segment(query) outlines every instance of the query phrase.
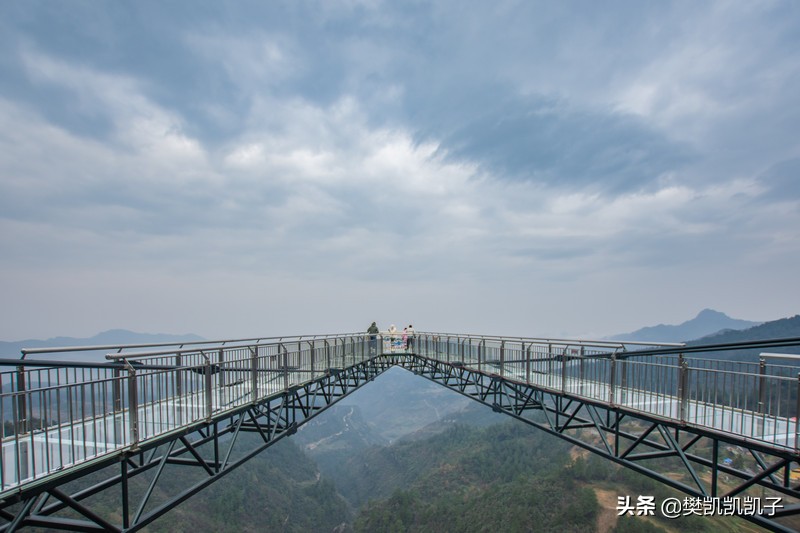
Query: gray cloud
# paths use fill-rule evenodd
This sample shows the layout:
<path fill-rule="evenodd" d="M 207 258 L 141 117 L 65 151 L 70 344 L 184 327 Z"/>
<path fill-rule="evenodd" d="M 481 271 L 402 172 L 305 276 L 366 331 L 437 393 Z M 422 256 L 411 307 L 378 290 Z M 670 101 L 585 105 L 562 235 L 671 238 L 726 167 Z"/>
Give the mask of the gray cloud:
<path fill-rule="evenodd" d="M 355 2 L 339 3 L 135 4 L 49 3 L 3 4 L 0 11 L 0 288 L 9 299 L 0 338 L 89 334 L 110 327 L 188 331 L 210 336 L 262 333 L 261 313 L 278 334 L 326 325 L 347 330 L 374 319 L 426 321 L 434 328 L 532 334 L 604 334 L 658 322 L 680 321 L 709 306 L 747 318 L 796 313 L 797 289 L 788 268 L 800 259 L 797 128 L 800 63 L 797 8 L 790 2 L 740 6 L 586 2 L 579 9 L 548 3 L 508 2 L 464 5 Z M 609 311 L 600 316 L 574 303 L 602 300 Z"/>
<path fill-rule="evenodd" d="M 782 161 L 777 163 L 758 176 L 759 183 L 763 185 L 766 190 L 763 196 L 765 200 L 769 202 L 780 201 L 786 201 L 795 202 L 800 208 L 800 157 Z"/>
<path fill-rule="evenodd" d="M 494 107 L 482 108 L 478 116 L 465 120 L 465 125 L 443 139 L 442 146 L 454 157 L 478 160 L 491 171 L 501 176 L 569 187 L 585 187 L 611 193 L 652 187 L 664 174 L 680 172 L 698 155 L 690 147 L 680 142 L 671 141 L 661 132 L 648 127 L 632 117 L 559 108 L 558 102 L 527 102 L 523 101 L 497 102 Z M 461 116 L 469 116 L 470 111 L 466 108 Z"/>

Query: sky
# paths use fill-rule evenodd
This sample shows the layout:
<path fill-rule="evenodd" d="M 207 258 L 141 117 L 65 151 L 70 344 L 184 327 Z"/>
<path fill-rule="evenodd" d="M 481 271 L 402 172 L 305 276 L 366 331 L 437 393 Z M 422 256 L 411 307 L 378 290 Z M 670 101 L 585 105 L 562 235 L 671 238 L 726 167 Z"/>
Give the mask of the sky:
<path fill-rule="evenodd" d="M 738 2 L 442 1 L 43 1 L 0 1 L 0 340 L 91 335 L 114 327 L 153 333 L 194 333 L 209 338 L 363 331 L 374 319 L 381 328 L 412 323 L 418 331 L 595 338 L 661 323 L 681 323 L 708 307 L 748 320 L 771 320 L 800 313 L 800 3 L 791 0 Z"/>

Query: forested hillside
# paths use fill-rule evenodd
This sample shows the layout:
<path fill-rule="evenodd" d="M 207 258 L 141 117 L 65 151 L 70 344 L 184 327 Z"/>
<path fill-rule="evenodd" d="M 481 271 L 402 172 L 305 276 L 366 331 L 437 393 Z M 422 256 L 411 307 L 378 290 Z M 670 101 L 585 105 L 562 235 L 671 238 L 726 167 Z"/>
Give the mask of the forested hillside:
<path fill-rule="evenodd" d="M 649 478 L 572 447 L 564 441 L 517 421 L 509 421 L 486 429 L 458 426 L 426 440 L 403 443 L 373 450 L 349 462 L 348 467 L 355 475 L 349 480 L 357 485 L 339 485 L 343 495 L 359 506 L 366 500 L 352 527 L 359 532 L 384 531 L 604 531 L 630 532 L 635 531 L 759 531 L 738 517 L 713 518 L 694 516 L 669 521 L 658 514 L 652 517 L 616 516 L 617 496 L 652 495 L 658 503 L 668 496 L 684 496 Z"/>
<path fill-rule="evenodd" d="M 320 476 L 314 462 L 307 457 L 291 439 L 283 439 L 258 456 L 201 492 L 148 527 L 148 531 L 169 532 L 182 531 L 196 533 L 204 531 L 231 532 L 250 531 L 254 532 L 275 531 L 293 532 L 328 531 L 346 527 L 352 517 L 349 507 L 337 492 L 332 482 Z M 162 487 L 174 494 L 185 487 L 185 468 L 175 470 Z"/>
<path fill-rule="evenodd" d="M 511 422 L 481 430 L 464 426 L 457 426 L 423 441 L 403 443 L 388 448 L 374 449 L 363 457 L 351 459 L 348 466 L 353 472 L 350 485 L 342 487 L 343 494 L 357 505 L 371 498 L 357 518 L 354 527 L 356 531 L 521 531 L 544 530 L 579 531 L 592 530 L 598 510 L 598 502 L 592 490 L 582 487 L 566 474 L 570 459 L 568 445 L 525 425 Z"/>
<path fill-rule="evenodd" d="M 352 521 L 352 513 L 348 504 L 338 493 L 334 485 L 320 475 L 316 466 L 290 438 L 284 438 L 147 526 L 144 531 L 159 532 L 256 532 L 273 531 L 296 532 L 344 530 Z M 208 476 L 201 468 L 167 464 L 145 511 L 149 512 L 165 501 L 165 496 L 173 497 Z M 86 500 L 94 510 L 114 523 L 121 523 L 120 494 L 119 489 L 111 489 Z M 151 472 L 130 479 L 131 506 L 137 505 L 155 473 Z M 258 444 L 260 437 L 252 435 L 241 435 L 234 457 Z M 117 465 L 78 481 L 84 485 L 103 480 L 119 472 Z"/>

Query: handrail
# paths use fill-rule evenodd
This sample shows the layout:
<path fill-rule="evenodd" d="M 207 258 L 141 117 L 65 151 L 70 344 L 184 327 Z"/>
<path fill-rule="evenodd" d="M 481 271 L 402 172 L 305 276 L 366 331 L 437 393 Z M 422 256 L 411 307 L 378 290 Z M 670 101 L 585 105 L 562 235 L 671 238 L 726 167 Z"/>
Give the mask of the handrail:
<path fill-rule="evenodd" d="M 0 366 L 29 367 L 40 369 L 77 368 L 100 370 L 106 369 L 115 370 L 129 369 L 129 365 L 123 360 L 112 362 L 88 362 L 41 360 L 30 360 L 0 359 Z M 189 370 L 203 367 L 203 364 L 178 365 L 174 364 L 155 364 L 151 363 L 145 364 L 139 362 L 128 360 L 133 363 L 133 368 L 138 371 L 181 370 Z M 168 352 L 173 355 L 176 352 Z"/>
<path fill-rule="evenodd" d="M 763 352 L 758 355 L 764 359 L 774 359 L 795 360 L 800 360 L 800 354 L 793 354 L 771 353 Z"/>
<path fill-rule="evenodd" d="M 151 348 L 166 346 L 185 346 L 212 345 L 217 348 L 228 343 L 250 342 L 252 341 L 259 342 L 263 340 L 275 340 L 292 339 L 301 340 L 308 337 L 313 338 L 323 337 L 324 338 L 333 338 L 356 335 L 359 333 L 333 333 L 331 334 L 308 334 L 287 336 L 261 337 L 257 337 L 238 339 L 208 340 L 197 341 L 153 343 L 98 345 L 55 347 L 29 348 L 20 350 L 22 355 L 20 359 L 24 359 L 28 354 L 57 353 L 62 353 L 86 351 L 118 350 L 118 353 L 126 349 Z"/>
<path fill-rule="evenodd" d="M 296 337 L 279 337 L 265 338 L 261 340 L 279 339 L 279 342 L 248 344 L 226 345 L 213 345 L 208 347 L 161 351 L 142 352 L 138 352 L 123 354 L 118 353 L 114 354 L 110 353 L 105 355 L 106 359 L 111 360 L 128 360 L 165 355 L 177 355 L 201 353 L 208 351 L 218 350 L 222 348 L 229 350 L 267 346 L 272 346 L 298 342 L 302 342 L 302 336 Z M 316 337 L 311 340 L 319 340 L 345 338 L 364 337 L 370 334 L 362 333 L 345 334 L 322 336 L 318 339 Z M 287 341 L 282 339 L 295 339 Z"/>
<path fill-rule="evenodd" d="M 642 350 L 627 352 L 624 355 L 618 354 L 617 358 L 625 358 L 634 356 L 651 355 L 670 355 L 734 350 L 796 346 L 800 343 L 800 337 L 794 337 L 790 338 L 774 339 L 751 341 L 746 341 L 730 343 L 716 344 L 686 345 L 679 348 L 673 348 Z"/>
<path fill-rule="evenodd" d="M 543 343 L 563 344 L 605 347 L 623 347 L 627 345 L 675 347 L 680 347 L 685 346 L 685 343 L 675 343 L 653 342 L 582 339 L 543 338 L 533 337 L 492 335 L 464 334 L 435 332 L 419 331 L 415 331 L 413 335 L 427 335 L 452 338 L 472 338 L 477 339 L 536 342 Z M 398 331 L 398 334 L 403 332 Z"/>
<path fill-rule="evenodd" d="M 122 369 L 126 368 L 125 364 L 120 362 L 106 362 L 74 361 L 42 360 L 24 359 L 26 360 L 1 358 L 0 361 L 0 367 L 6 366 L 21 367 L 52 368 L 80 368 L 101 369 L 105 368 L 116 369 Z M 162 365 L 148 365 L 142 368 L 159 370 L 176 368 L 174 365 L 170 366 Z"/>

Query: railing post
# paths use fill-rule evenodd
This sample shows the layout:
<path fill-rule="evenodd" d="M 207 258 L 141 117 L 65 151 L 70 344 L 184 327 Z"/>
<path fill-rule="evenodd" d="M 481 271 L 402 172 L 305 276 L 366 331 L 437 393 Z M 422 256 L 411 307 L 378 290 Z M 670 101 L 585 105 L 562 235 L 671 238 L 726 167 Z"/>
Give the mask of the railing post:
<path fill-rule="evenodd" d="M 561 354 L 561 361 L 562 365 L 561 370 L 561 387 L 562 393 L 566 393 L 567 364 L 567 353 L 568 347 L 565 346 Z"/>
<path fill-rule="evenodd" d="M 15 443 L 17 454 L 17 476 L 20 481 L 27 478 L 30 473 L 29 467 L 29 450 L 27 441 L 20 438 L 21 434 L 27 433 L 28 426 L 25 369 L 20 364 L 17 368 L 17 412 L 14 417 L 14 426 L 17 436 Z M 34 453 L 34 450 L 30 450 L 30 453 Z"/>
<path fill-rule="evenodd" d="M 346 355 L 346 339 L 342 338 L 341 339 L 341 356 L 342 358 L 341 363 L 341 367 L 344 368 L 346 367 L 345 361 Z"/>
<path fill-rule="evenodd" d="M 175 372 L 176 388 L 176 396 L 181 397 L 183 392 L 182 379 L 182 373 L 180 369 L 182 365 L 182 356 L 180 353 L 176 353 L 175 360 L 175 364 L 176 368 Z"/>
<path fill-rule="evenodd" d="M 679 369 L 678 396 L 680 401 L 679 412 L 679 418 L 682 424 L 685 424 L 687 420 L 689 388 L 688 385 L 688 375 L 689 369 L 688 364 L 685 360 L 683 354 L 679 354 Z"/>
<path fill-rule="evenodd" d="M 611 359 L 609 377 L 609 405 L 613 407 L 615 406 L 615 385 L 616 379 L 617 363 L 616 354 L 614 351 L 611 355 Z"/>
<path fill-rule="evenodd" d="M 331 363 L 330 344 L 328 340 L 329 339 L 324 339 L 325 353 L 325 360 L 326 372 L 329 372 L 331 367 Z"/>
<path fill-rule="evenodd" d="M 224 387 L 226 382 L 225 377 L 226 372 L 224 366 L 224 353 L 223 349 L 218 349 L 218 362 L 220 369 L 218 380 L 220 387 Z"/>
<path fill-rule="evenodd" d="M 128 372 L 128 389 L 129 417 L 131 445 L 131 449 L 136 450 L 138 446 L 140 436 L 139 432 L 138 407 L 138 388 L 135 368 L 124 359 Z"/>
<path fill-rule="evenodd" d="M 500 351 L 500 373 L 501 377 L 505 377 L 505 340 L 501 340 Z"/>
<path fill-rule="evenodd" d="M 628 367 L 627 360 L 620 360 L 620 370 L 621 392 L 621 396 L 620 400 L 623 405 L 627 402 L 628 393 L 627 391 L 628 371 Z"/>
<path fill-rule="evenodd" d="M 18 435 L 27 433 L 27 407 L 26 384 L 25 371 L 24 366 L 20 365 L 17 368 L 17 405 L 18 415 L 17 426 L 15 429 L 16 434 Z"/>
<path fill-rule="evenodd" d="M 255 404 L 258 398 L 258 346 L 250 347 L 251 357 L 251 381 L 252 403 Z"/>
<path fill-rule="evenodd" d="M 485 339 L 481 339 L 480 343 L 478 345 L 478 371 L 482 373 L 483 367 L 483 360 L 485 357 Z"/>
<path fill-rule="evenodd" d="M 121 386 L 121 373 L 119 368 L 115 368 L 112 373 L 113 378 L 112 381 L 112 389 L 113 407 L 114 413 L 119 413 L 122 409 Z M 115 425 L 116 428 L 116 422 Z"/>
<path fill-rule="evenodd" d="M 283 350 L 283 365 L 284 373 L 283 371 L 284 379 L 284 391 L 288 390 L 289 386 L 289 379 L 288 350 L 282 344 L 281 347 Z"/>
<path fill-rule="evenodd" d="M 449 364 L 450 360 L 450 351 L 451 339 L 448 335 L 446 338 L 446 360 Z"/>
<path fill-rule="evenodd" d="M 308 341 L 308 342 L 310 349 L 310 363 L 311 375 L 311 379 L 314 379 L 315 373 L 315 356 L 314 341 L 312 340 L 313 341 Z"/>
<path fill-rule="evenodd" d="M 523 345 L 522 353 L 525 358 L 526 378 L 526 383 L 530 383 L 531 371 L 531 345 L 528 345 L 526 349 L 525 344 L 523 341 L 522 347 Z"/>
<path fill-rule="evenodd" d="M 205 360 L 205 393 L 206 421 L 211 423 L 213 410 L 213 397 L 212 374 L 211 359 L 201 350 L 201 355 Z"/>
<path fill-rule="evenodd" d="M 760 356 L 759 361 L 759 372 L 758 395 L 758 413 L 763 415 L 765 412 L 765 398 L 766 390 L 765 386 L 766 378 L 766 362 L 764 358 Z"/>
<path fill-rule="evenodd" d="M 797 382 L 797 394 L 795 416 L 795 441 L 794 445 L 796 453 L 800 450 L 800 373 L 798 373 Z"/>
<path fill-rule="evenodd" d="M 584 385 L 585 381 L 585 346 L 581 344 L 579 355 L 579 387 L 580 394 L 585 395 Z"/>

